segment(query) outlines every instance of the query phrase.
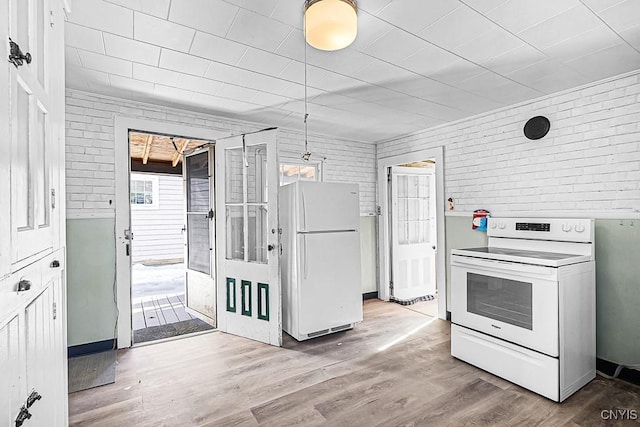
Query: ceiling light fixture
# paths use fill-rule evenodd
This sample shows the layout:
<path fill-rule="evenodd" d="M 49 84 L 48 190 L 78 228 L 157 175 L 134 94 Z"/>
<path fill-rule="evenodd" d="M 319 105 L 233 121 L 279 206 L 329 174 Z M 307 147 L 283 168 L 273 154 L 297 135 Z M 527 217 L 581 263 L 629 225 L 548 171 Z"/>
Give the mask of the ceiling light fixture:
<path fill-rule="evenodd" d="M 357 35 L 357 5 L 355 0 L 305 0 L 304 23 L 305 39 L 308 44 L 318 49 L 326 51 L 333 51 L 342 49 L 350 45 L 355 39 Z"/>

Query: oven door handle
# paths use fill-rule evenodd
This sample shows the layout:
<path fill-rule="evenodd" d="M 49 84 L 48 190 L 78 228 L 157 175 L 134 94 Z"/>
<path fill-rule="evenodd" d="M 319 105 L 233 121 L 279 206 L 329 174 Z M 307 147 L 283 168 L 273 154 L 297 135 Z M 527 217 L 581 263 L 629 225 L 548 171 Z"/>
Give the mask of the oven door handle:
<path fill-rule="evenodd" d="M 476 258 L 463 256 L 453 255 L 451 259 L 451 266 L 480 268 L 489 271 L 493 271 L 497 272 L 501 271 L 520 274 L 534 274 L 537 276 L 552 276 L 555 270 L 557 270 L 552 267 L 526 264 L 480 258 Z"/>

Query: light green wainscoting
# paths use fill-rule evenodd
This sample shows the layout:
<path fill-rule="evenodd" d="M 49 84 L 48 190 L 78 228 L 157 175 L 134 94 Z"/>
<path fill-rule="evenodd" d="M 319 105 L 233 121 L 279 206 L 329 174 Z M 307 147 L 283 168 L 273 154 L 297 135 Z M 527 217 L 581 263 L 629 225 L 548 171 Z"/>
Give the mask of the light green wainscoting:
<path fill-rule="evenodd" d="M 597 332 L 597 356 L 602 359 L 624 365 L 640 365 L 640 220 L 596 220 L 596 310 Z"/>
<path fill-rule="evenodd" d="M 378 290 L 377 285 L 377 216 L 360 216 L 361 260 L 361 271 L 362 293 L 376 292 Z"/>
<path fill-rule="evenodd" d="M 477 231 L 472 229 L 472 216 L 445 216 L 445 225 L 446 229 L 445 234 L 446 263 L 447 305 L 447 310 L 451 311 L 451 270 L 450 265 L 451 249 L 487 246 L 487 237 L 486 232 Z"/>
<path fill-rule="evenodd" d="M 68 320 L 68 347 L 113 339 L 114 335 L 117 312 L 114 299 L 115 261 L 114 218 L 108 219 L 67 219 L 67 298 Z"/>

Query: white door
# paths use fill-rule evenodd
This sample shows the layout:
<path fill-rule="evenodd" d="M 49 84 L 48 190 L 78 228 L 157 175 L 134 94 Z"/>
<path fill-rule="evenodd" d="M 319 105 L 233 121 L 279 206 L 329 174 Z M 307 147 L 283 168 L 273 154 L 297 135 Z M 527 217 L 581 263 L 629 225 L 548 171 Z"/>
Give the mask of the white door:
<path fill-rule="evenodd" d="M 214 204 L 213 167 L 213 148 L 210 147 L 184 157 L 183 166 L 183 172 L 185 184 L 185 223 L 186 227 L 185 238 L 185 273 L 186 306 L 188 312 L 216 326 L 216 297 L 214 244 L 215 240 Z"/>
<path fill-rule="evenodd" d="M 397 300 L 404 301 L 410 301 L 436 293 L 436 246 L 437 238 L 436 234 L 435 201 L 435 169 L 429 168 L 407 167 L 391 167 L 391 216 L 392 297 Z"/>
<path fill-rule="evenodd" d="M 278 346 L 282 344 L 281 311 L 281 292 L 279 272 L 278 179 L 277 140 L 277 130 L 271 130 L 252 134 L 227 138 L 216 141 L 216 210 L 218 277 L 218 328 L 222 331 Z"/>
<path fill-rule="evenodd" d="M 55 25 L 53 10 L 49 9 L 47 1 L 25 0 L 11 0 L 9 11 L 9 37 L 26 57 L 29 52 L 30 64 L 25 58 L 19 66 L 9 65 L 11 146 L 11 263 L 22 265 L 29 262 L 30 257 L 52 248 L 54 243 L 53 210 L 58 173 L 57 151 L 62 143 L 59 136 L 60 113 L 56 111 L 59 107 L 60 81 L 54 76 L 50 80 L 50 67 L 58 63 L 48 55 L 63 55 L 60 50 L 50 45 Z M 63 25 L 62 19 L 58 19 L 57 25 Z"/>

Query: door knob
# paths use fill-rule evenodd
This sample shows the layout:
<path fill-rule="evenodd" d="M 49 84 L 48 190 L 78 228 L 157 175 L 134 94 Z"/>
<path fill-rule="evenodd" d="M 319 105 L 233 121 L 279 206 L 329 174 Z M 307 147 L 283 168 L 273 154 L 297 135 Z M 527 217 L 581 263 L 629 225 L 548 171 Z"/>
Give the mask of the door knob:
<path fill-rule="evenodd" d="M 433 248 L 431 249 L 436 250 L 436 246 L 435 245 L 431 247 Z"/>
<path fill-rule="evenodd" d="M 24 422 L 32 417 L 32 416 L 24 405 L 22 407 L 15 421 L 15 426 L 17 427 L 21 427 L 24 423 Z"/>
<path fill-rule="evenodd" d="M 42 397 L 37 391 L 33 390 L 27 399 L 26 407 L 29 408 L 37 401 L 41 399 Z"/>
<path fill-rule="evenodd" d="M 30 280 L 23 279 L 21 280 L 20 280 L 18 284 L 17 291 L 20 292 L 28 291 L 31 289 L 32 283 Z"/>
<path fill-rule="evenodd" d="M 271 244 L 270 243 L 267 247 L 268 251 L 273 251 L 275 249 L 275 245 Z"/>
<path fill-rule="evenodd" d="M 60 262 L 57 260 L 53 260 L 50 264 L 50 268 L 56 268 L 60 267 Z"/>

